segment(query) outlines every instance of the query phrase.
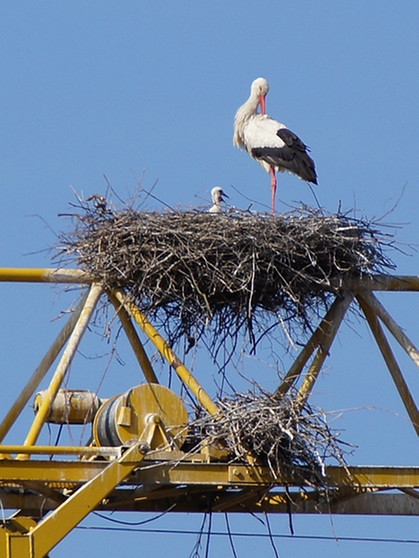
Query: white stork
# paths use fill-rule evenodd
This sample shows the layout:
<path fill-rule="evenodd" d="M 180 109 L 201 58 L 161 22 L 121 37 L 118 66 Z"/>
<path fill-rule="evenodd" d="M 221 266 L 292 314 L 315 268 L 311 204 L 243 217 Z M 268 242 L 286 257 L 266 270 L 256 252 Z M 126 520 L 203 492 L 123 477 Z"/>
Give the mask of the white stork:
<path fill-rule="evenodd" d="M 295 174 L 304 180 L 317 184 L 317 178 L 314 161 L 308 154 L 309 149 L 298 136 L 288 129 L 285 125 L 271 118 L 266 112 L 266 95 L 269 90 L 269 84 L 265 78 L 258 78 L 252 82 L 250 98 L 238 109 L 235 118 L 235 127 L 233 141 L 234 145 L 249 152 L 251 156 L 259 162 L 266 171 L 270 173 L 272 194 L 272 213 L 275 214 L 275 202 L 277 183 L 276 172 L 287 171 Z M 257 113 L 259 104 L 261 108 L 261 113 Z"/>
<path fill-rule="evenodd" d="M 213 203 L 213 204 L 209 210 L 208 209 L 209 213 L 222 213 L 222 208 L 221 203 L 223 202 L 224 198 L 228 198 L 227 194 L 223 191 L 221 187 L 217 186 L 211 190 L 211 195 Z"/>

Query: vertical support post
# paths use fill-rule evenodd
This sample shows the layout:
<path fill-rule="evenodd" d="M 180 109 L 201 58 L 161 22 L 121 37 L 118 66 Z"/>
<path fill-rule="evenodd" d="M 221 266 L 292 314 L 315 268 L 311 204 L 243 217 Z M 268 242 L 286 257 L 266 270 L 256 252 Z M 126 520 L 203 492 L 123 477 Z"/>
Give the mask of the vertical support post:
<path fill-rule="evenodd" d="M 102 287 L 98 284 L 92 284 L 82 310 L 59 363 L 41 404 L 33 422 L 24 444 L 29 446 L 34 445 L 46 420 L 51 405 L 61 385 L 76 352 L 82 337 L 88 325 L 91 316 L 102 292 Z M 25 457 L 17 456 L 21 459 Z"/>

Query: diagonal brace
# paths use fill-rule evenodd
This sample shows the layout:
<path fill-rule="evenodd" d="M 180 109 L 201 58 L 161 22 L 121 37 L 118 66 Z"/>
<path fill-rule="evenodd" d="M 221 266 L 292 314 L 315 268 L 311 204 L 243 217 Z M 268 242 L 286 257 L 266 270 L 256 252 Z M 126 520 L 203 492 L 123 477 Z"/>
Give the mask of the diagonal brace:
<path fill-rule="evenodd" d="M 419 367 L 419 350 L 386 310 L 373 293 L 365 291 L 360 295 L 362 298 L 381 320 L 400 345 L 406 352 L 417 366 Z"/>
<path fill-rule="evenodd" d="M 27 385 L 22 390 L 18 398 L 12 406 L 0 425 L 0 442 L 3 440 L 14 423 L 45 376 L 70 336 L 83 309 L 87 298 L 86 294 L 72 314 L 70 318 L 58 335 L 55 341 L 44 357 L 36 370 L 31 377 Z"/>
<path fill-rule="evenodd" d="M 39 408 L 29 432 L 24 442 L 24 445 L 34 445 L 47 418 L 52 403 L 66 375 L 84 333 L 88 326 L 92 314 L 99 300 L 102 293 L 102 288 L 99 284 L 93 283 L 90 288 L 89 292 L 71 335 L 64 350 L 59 363 L 46 392 L 46 396 Z M 24 458 L 20 455 L 19 458 Z"/>
<path fill-rule="evenodd" d="M 124 307 L 113 294 L 112 292 L 107 292 L 108 296 L 114 307 L 125 331 L 125 332 L 146 379 L 150 383 L 159 383 L 158 379 L 154 371 L 150 361 L 146 353 L 143 345 L 133 325 L 128 313 Z"/>
<path fill-rule="evenodd" d="M 169 363 L 175 371 L 183 383 L 190 389 L 197 399 L 210 414 L 214 415 L 218 413 L 218 407 L 192 374 L 179 358 L 138 307 L 122 289 L 114 289 L 113 295 L 123 306 L 153 343 L 161 354 Z"/>
<path fill-rule="evenodd" d="M 306 364 L 317 347 L 318 350 L 318 359 L 322 358 L 322 361 L 317 364 L 316 369 L 322 365 L 330 347 L 334 337 L 331 333 L 331 328 L 336 332 L 353 298 L 352 293 L 344 293 L 343 296 L 337 296 L 329 310 L 317 328 L 296 359 L 278 388 L 274 394 L 278 396 L 282 396 L 286 394 L 300 376 Z"/>
<path fill-rule="evenodd" d="M 379 348 L 385 361 L 411 421 L 418 435 L 419 435 L 419 412 L 414 399 L 408 387 L 398 364 L 378 319 L 373 309 L 362 295 L 358 295 L 357 299 L 362 309 Z"/>
<path fill-rule="evenodd" d="M 150 447 L 150 443 L 157 425 L 154 421 L 150 421 L 143 432 L 141 440 L 136 442 L 117 459 L 113 461 L 101 472 L 78 490 L 27 534 L 34 552 L 29 558 L 40 558 L 44 556 L 55 546 L 76 526 L 91 512 L 97 507 L 104 498 L 128 476 L 132 473 L 135 468 L 140 464 Z"/>

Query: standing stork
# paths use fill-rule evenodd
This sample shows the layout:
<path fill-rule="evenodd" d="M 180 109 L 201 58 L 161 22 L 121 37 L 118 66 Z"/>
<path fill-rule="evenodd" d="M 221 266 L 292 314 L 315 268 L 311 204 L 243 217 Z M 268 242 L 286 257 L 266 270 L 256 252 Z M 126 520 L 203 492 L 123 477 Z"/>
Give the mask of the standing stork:
<path fill-rule="evenodd" d="M 230 196 L 227 196 L 221 187 L 217 186 L 211 190 L 211 195 L 213 203 L 212 207 L 207 211 L 210 213 L 222 213 L 222 208 L 221 203 L 223 202 L 224 198 L 228 198 Z"/>
<path fill-rule="evenodd" d="M 275 204 L 277 184 L 276 172 L 288 171 L 309 182 L 317 184 L 317 178 L 314 161 L 308 154 L 309 149 L 296 134 L 289 130 L 284 124 L 277 121 L 266 114 L 266 96 L 269 90 L 269 84 L 265 78 L 258 78 L 252 82 L 250 98 L 237 110 L 235 118 L 235 127 L 233 141 L 234 145 L 247 151 L 271 175 L 272 205 L 272 213 L 275 214 Z M 260 104 L 261 113 L 257 113 Z"/>

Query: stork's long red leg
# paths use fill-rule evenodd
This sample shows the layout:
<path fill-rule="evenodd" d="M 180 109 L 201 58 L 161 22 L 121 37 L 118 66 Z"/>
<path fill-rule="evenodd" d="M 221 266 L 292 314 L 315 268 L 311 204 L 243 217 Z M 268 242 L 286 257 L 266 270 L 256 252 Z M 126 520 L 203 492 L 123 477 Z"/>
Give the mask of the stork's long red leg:
<path fill-rule="evenodd" d="M 277 183 L 276 173 L 274 167 L 270 166 L 271 185 L 272 201 L 272 214 L 275 214 L 276 197 Z"/>

